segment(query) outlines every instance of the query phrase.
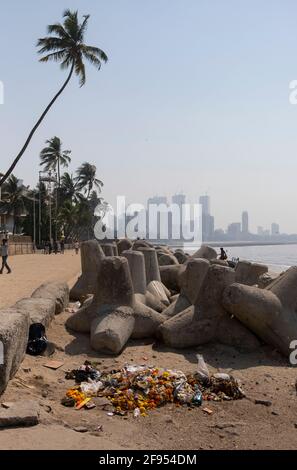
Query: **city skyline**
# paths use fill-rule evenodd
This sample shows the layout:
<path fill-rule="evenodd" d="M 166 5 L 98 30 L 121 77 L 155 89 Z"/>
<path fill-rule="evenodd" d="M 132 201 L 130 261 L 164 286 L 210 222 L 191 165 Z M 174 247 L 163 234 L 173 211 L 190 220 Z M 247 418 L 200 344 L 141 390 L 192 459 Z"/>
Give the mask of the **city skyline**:
<path fill-rule="evenodd" d="M 291 201 L 297 200 L 295 177 L 297 170 L 297 149 L 296 130 L 297 108 L 289 102 L 290 82 L 297 78 L 295 48 L 297 4 L 291 1 L 277 2 L 238 2 L 231 0 L 227 3 L 167 0 L 144 2 L 129 0 L 125 3 L 101 2 L 72 0 L 71 6 L 82 14 L 91 14 L 88 42 L 100 45 L 108 54 L 110 59 L 100 72 L 87 68 L 87 85 L 81 89 L 74 79 L 47 117 L 15 171 L 15 175 L 31 186 L 37 182 L 40 151 L 47 139 L 57 134 L 72 153 L 71 173 L 84 160 L 93 162 L 97 166 L 99 178 L 104 182 L 104 198 L 112 204 L 117 195 L 124 194 L 128 200 L 144 202 L 152 192 L 169 194 L 184 188 L 193 200 L 196 193 L 210 193 L 217 226 L 224 227 L 232 221 L 241 221 L 241 210 L 247 210 L 251 216 L 250 227 L 253 232 L 260 226 L 268 227 L 275 220 L 285 233 L 297 232 L 297 221 L 286 209 Z M 3 39 L 0 44 L 1 65 L 0 80 L 4 86 L 4 102 L 0 107 L 1 133 L 1 171 L 6 170 L 21 146 L 31 125 L 66 77 L 56 64 L 39 64 L 35 46 L 37 39 L 44 36 L 47 24 L 60 20 L 62 8 L 60 0 L 45 2 L 28 0 L 19 3 L 17 16 L 14 3 L 2 1 L 2 18 L 14 18 L 16 30 L 22 35 L 22 42 L 16 35 L 11 38 L 11 49 L 18 51 L 18 62 L 12 54 L 7 54 L 5 37 L 11 37 L 11 26 L 7 20 L 0 26 Z"/>
<path fill-rule="evenodd" d="M 257 231 L 250 231 L 250 213 L 244 209 L 241 214 L 241 222 L 234 222 L 230 221 L 225 227 L 218 227 L 215 223 L 215 216 L 211 212 L 211 195 L 201 195 L 196 198 L 201 206 L 202 222 L 203 240 L 208 241 L 224 241 L 225 238 L 232 240 L 236 240 L 249 241 L 258 239 L 258 237 L 273 237 L 291 235 L 296 235 L 292 234 L 281 233 L 279 224 L 274 221 L 271 222 L 269 228 L 261 226 L 257 226 Z M 165 204 L 168 206 L 171 204 L 184 204 L 188 202 L 187 197 L 184 193 L 176 193 L 170 196 L 156 195 L 148 198 L 147 205 L 152 204 Z M 220 239 L 220 233 L 222 236 Z"/>

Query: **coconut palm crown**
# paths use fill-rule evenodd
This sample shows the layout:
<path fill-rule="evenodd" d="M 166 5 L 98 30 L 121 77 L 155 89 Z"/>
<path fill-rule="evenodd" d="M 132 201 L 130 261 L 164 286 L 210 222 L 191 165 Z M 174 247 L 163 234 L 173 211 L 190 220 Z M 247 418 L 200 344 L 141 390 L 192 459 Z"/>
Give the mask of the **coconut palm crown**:
<path fill-rule="evenodd" d="M 60 89 L 45 109 L 30 132 L 23 146 L 4 175 L 0 177 L 0 188 L 9 177 L 26 150 L 33 136 L 52 106 L 65 89 L 74 73 L 79 77 L 80 86 L 84 85 L 86 81 L 86 74 L 84 60 L 86 60 L 95 66 L 100 70 L 102 62 L 107 62 L 108 58 L 104 51 L 97 47 L 86 45 L 84 41 L 88 22 L 90 15 L 84 15 L 81 23 L 77 11 L 66 10 L 63 15 L 64 20 L 63 24 L 59 23 L 52 24 L 48 26 L 48 36 L 38 40 L 37 45 L 39 48 L 38 53 L 44 56 L 40 58 L 40 62 L 47 62 L 52 60 L 60 63 L 62 69 L 70 69 L 69 73 L 66 80 Z"/>

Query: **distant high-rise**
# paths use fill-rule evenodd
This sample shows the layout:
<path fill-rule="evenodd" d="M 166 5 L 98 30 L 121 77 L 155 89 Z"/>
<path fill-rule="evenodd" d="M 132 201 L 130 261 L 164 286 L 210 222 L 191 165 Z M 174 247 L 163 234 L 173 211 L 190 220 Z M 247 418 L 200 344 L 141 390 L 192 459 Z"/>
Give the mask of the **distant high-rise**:
<path fill-rule="evenodd" d="M 150 233 L 155 234 L 156 238 L 160 240 L 162 236 L 161 225 L 161 216 L 160 212 L 157 212 L 157 216 L 156 221 L 154 218 L 150 217 L 150 206 L 158 206 L 163 205 L 167 206 L 167 197 L 165 196 L 156 196 L 149 198 L 147 202 L 147 238 L 150 238 Z"/>
<path fill-rule="evenodd" d="M 179 235 L 179 239 L 178 237 L 177 241 L 182 241 L 182 235 L 183 237 L 182 228 L 183 218 L 186 214 L 183 214 L 184 210 L 183 205 L 186 204 L 186 197 L 183 193 L 179 193 L 174 195 L 173 195 L 171 199 L 171 202 L 179 207 L 179 222 L 173 220 L 172 213 L 169 213 L 169 240 L 175 239 L 175 241 L 178 233 Z"/>
<path fill-rule="evenodd" d="M 279 224 L 275 223 L 272 223 L 271 226 L 271 235 L 274 236 L 281 234 L 280 233 L 280 229 Z"/>
<path fill-rule="evenodd" d="M 249 218 L 248 213 L 249 212 L 245 211 L 243 212 L 242 213 L 242 233 L 244 234 L 248 234 L 249 232 Z"/>
<path fill-rule="evenodd" d="M 180 208 L 184 203 L 185 205 L 186 200 L 186 196 L 183 194 L 176 194 L 172 196 L 172 202 L 173 204 L 177 204 Z"/>
<path fill-rule="evenodd" d="M 234 222 L 229 225 L 227 231 L 228 237 L 232 240 L 238 240 L 240 239 L 241 229 L 241 224 L 240 222 L 236 223 Z"/>
<path fill-rule="evenodd" d="M 202 223 L 202 239 L 205 243 L 205 241 L 210 241 L 213 239 L 214 233 L 214 218 L 210 213 L 210 197 L 206 195 L 200 196 L 199 203 L 201 205 Z"/>
<path fill-rule="evenodd" d="M 200 196 L 199 201 L 202 207 L 202 215 L 210 215 L 210 197 L 206 195 L 202 196 Z"/>
<path fill-rule="evenodd" d="M 148 206 L 152 204 L 157 204 L 155 205 L 163 204 L 167 204 L 167 197 L 165 196 L 155 196 L 151 198 L 149 198 L 147 202 Z"/>

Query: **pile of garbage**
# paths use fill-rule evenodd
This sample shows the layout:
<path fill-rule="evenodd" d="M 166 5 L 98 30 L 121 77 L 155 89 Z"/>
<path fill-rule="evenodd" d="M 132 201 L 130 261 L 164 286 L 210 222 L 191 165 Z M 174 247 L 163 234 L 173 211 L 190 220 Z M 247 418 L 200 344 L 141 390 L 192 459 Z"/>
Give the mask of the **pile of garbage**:
<path fill-rule="evenodd" d="M 108 399 L 114 410 L 114 414 L 124 415 L 131 411 L 136 416 L 147 416 L 148 411 L 169 403 L 174 403 L 178 406 L 200 406 L 204 400 L 213 400 L 217 401 L 241 399 L 245 396 L 238 381 L 230 375 L 219 373 L 210 375 L 202 356 L 198 356 L 198 369 L 196 373 L 187 375 L 183 371 L 160 368 L 144 365 L 125 365 L 122 369 L 100 372 L 87 362 L 78 369 L 66 373 L 66 379 L 74 379 L 77 385 L 67 391 L 66 395 L 62 400 L 62 404 L 66 406 L 73 406 L 79 409 L 85 406 L 89 408 L 92 397 L 104 397 Z"/>

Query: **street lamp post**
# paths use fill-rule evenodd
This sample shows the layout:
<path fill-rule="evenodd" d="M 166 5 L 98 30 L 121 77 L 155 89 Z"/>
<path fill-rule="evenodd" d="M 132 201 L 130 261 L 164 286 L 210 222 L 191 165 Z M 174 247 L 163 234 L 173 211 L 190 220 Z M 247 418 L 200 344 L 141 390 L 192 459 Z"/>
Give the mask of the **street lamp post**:
<path fill-rule="evenodd" d="M 54 174 L 52 177 L 52 173 L 51 171 L 47 172 L 43 171 L 39 171 L 39 186 L 40 184 L 39 193 L 39 231 L 40 233 L 41 231 L 41 182 L 47 182 L 48 184 L 48 188 L 49 200 L 48 204 L 49 208 L 49 240 L 51 243 L 52 239 L 52 203 L 51 199 L 52 193 L 51 195 L 52 189 L 52 183 L 56 183 L 57 181 L 56 177 Z M 39 232 L 39 239 L 40 238 L 41 240 L 41 236 Z M 46 174 L 43 177 L 42 174 Z"/>

